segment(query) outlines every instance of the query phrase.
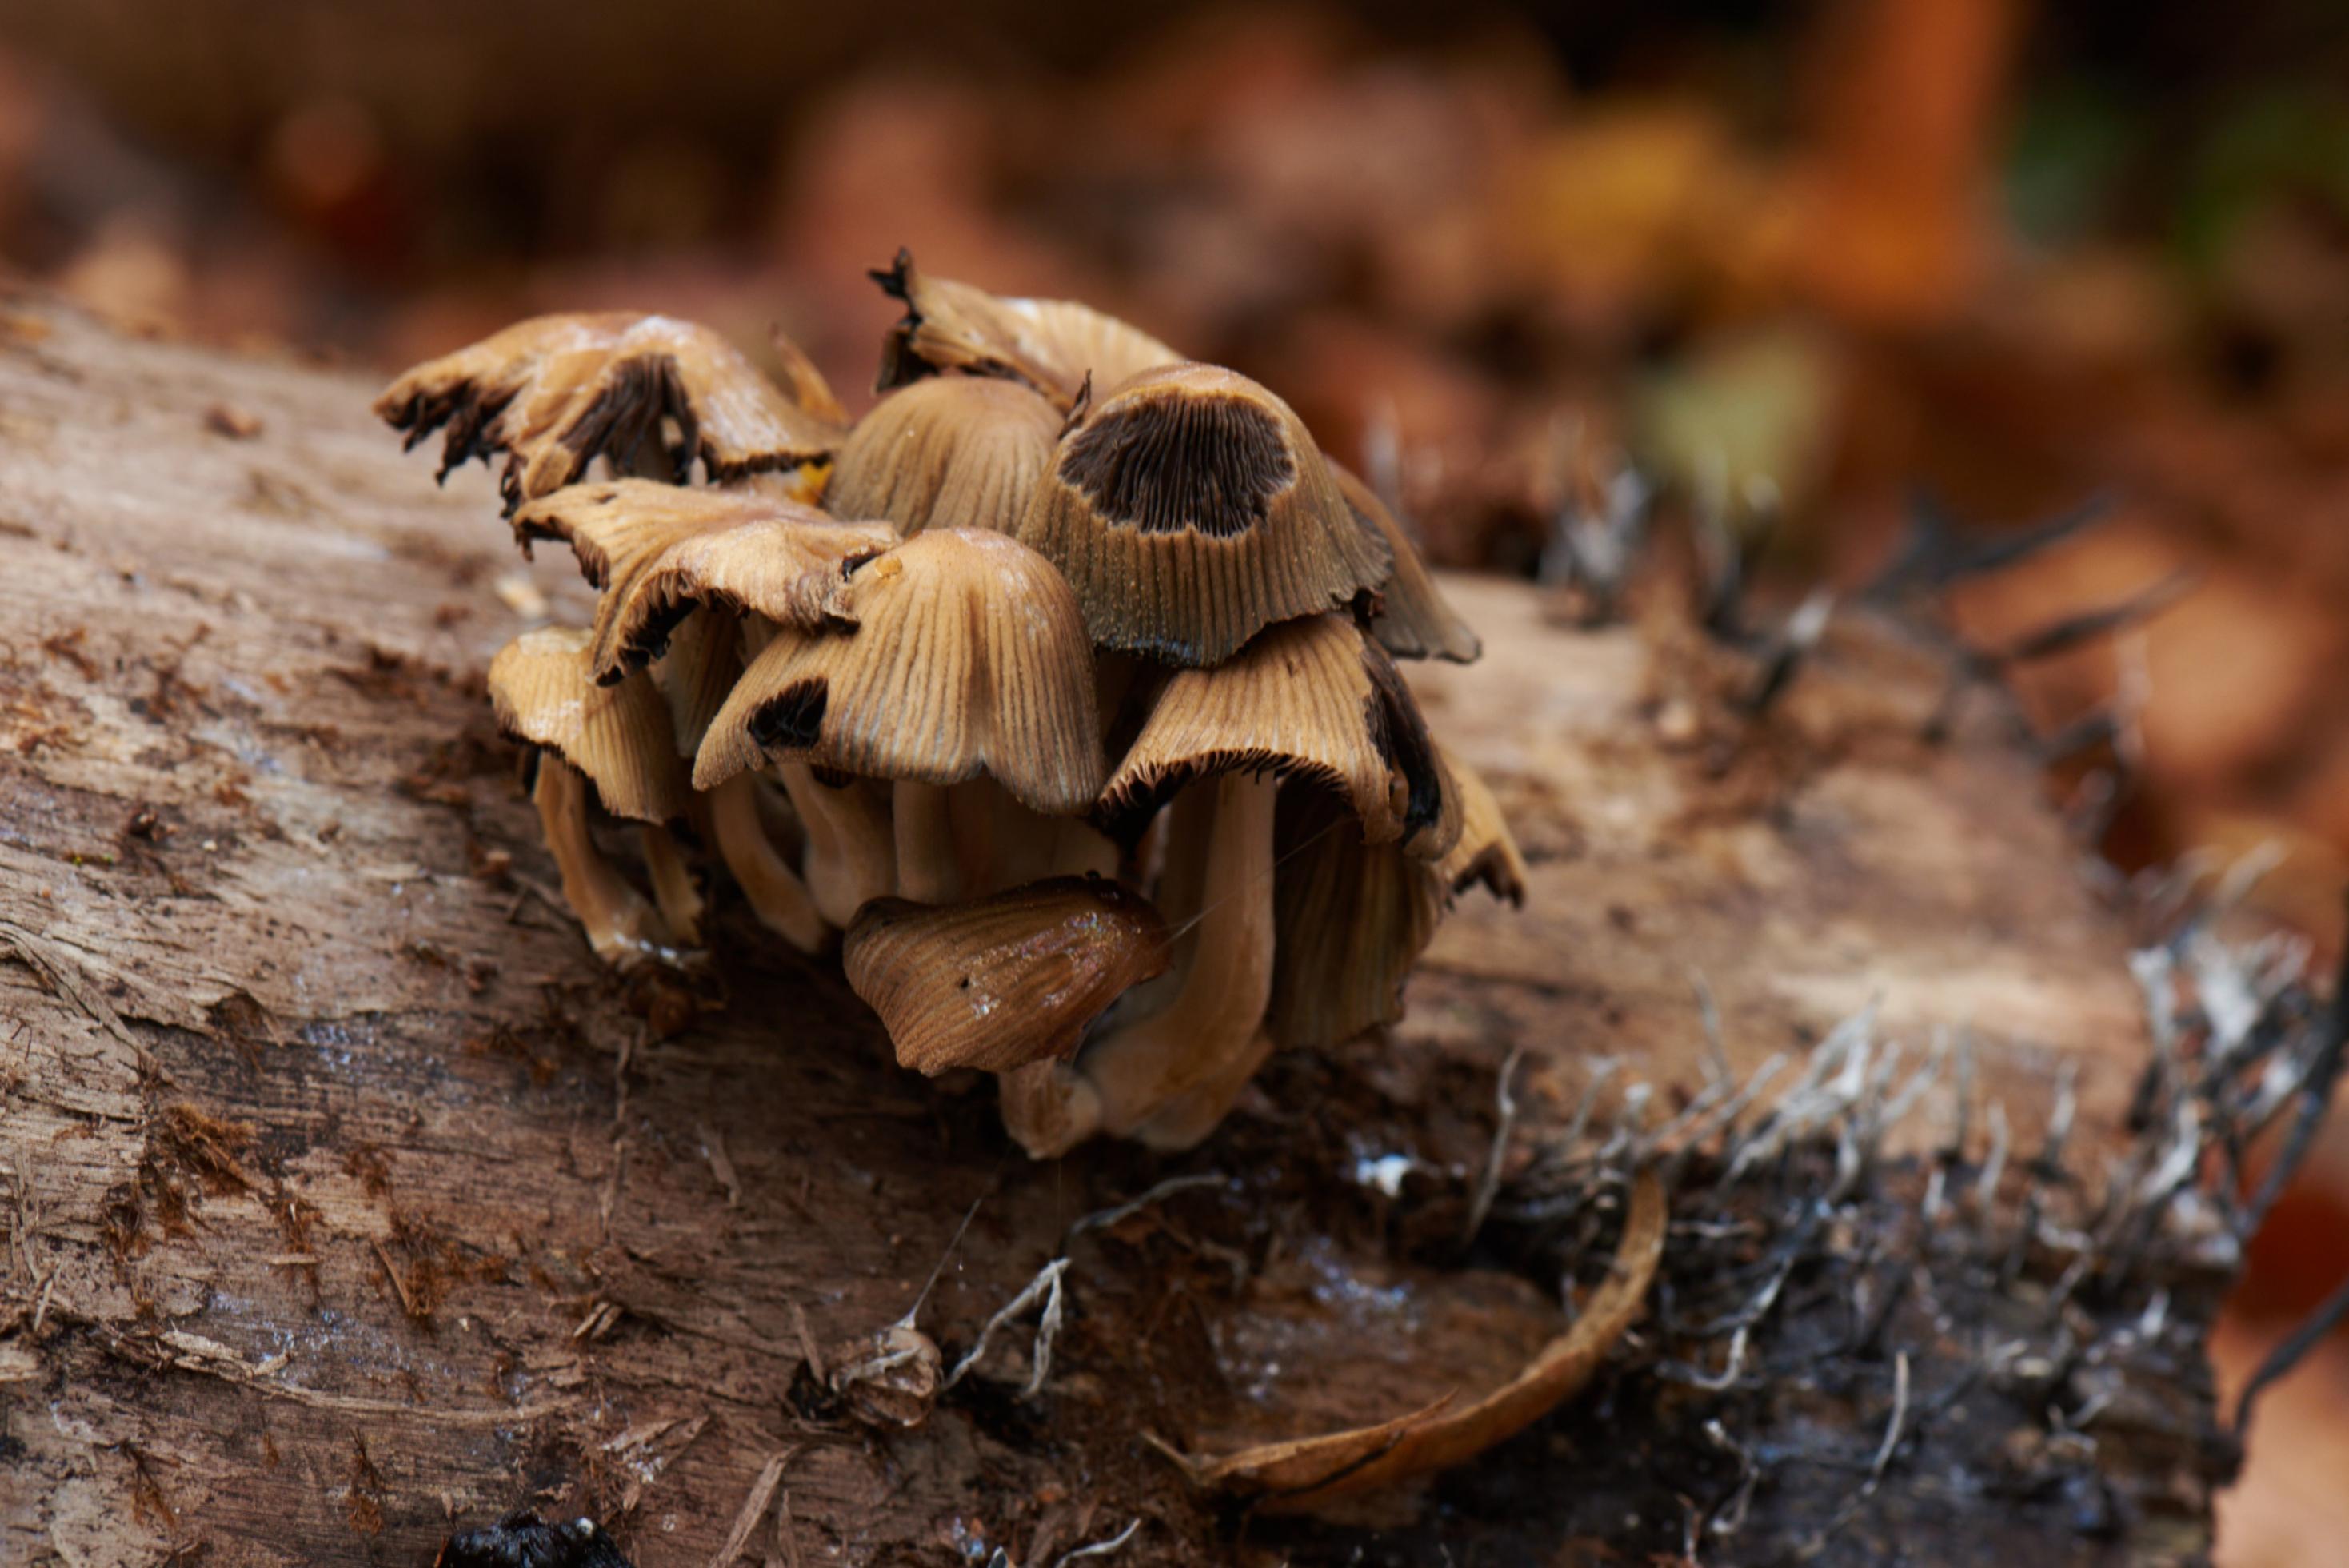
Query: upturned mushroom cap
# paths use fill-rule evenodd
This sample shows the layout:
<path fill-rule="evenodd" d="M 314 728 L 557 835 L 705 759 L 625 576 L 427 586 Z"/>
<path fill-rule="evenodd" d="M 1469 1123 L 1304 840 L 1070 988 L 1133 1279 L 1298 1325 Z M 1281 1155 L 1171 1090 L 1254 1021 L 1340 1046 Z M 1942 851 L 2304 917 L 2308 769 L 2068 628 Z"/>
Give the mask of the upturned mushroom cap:
<path fill-rule="evenodd" d="M 1374 844 L 1404 841 L 1415 854 L 1437 855 L 1445 820 L 1441 768 L 1423 721 L 1388 655 L 1342 614 L 1326 614 L 1274 625 L 1223 665 L 1175 671 L 1158 695 L 1138 735 L 1102 791 L 1096 819 L 1112 836 L 1130 842 L 1163 803 L 1192 779 L 1231 771 L 1267 769 L 1326 784 L 1343 798 L 1361 824 L 1361 840 Z"/>
<path fill-rule="evenodd" d="M 1451 897 L 1438 867 L 1392 843 L 1365 843 L 1349 829 L 1347 804 L 1327 789 L 1292 784 L 1283 789 L 1276 820 L 1276 841 L 1288 853 L 1275 872 L 1275 975 L 1265 1026 L 1283 1048 L 1316 1048 L 1334 1045 L 1402 1016 L 1402 985 L 1431 940 Z"/>
<path fill-rule="evenodd" d="M 682 480 L 697 456 L 714 482 L 822 463 L 839 443 L 839 426 L 786 397 L 723 338 L 700 326 L 665 316 L 620 312 L 541 316 L 519 324 L 471 346 L 415 367 L 393 382 L 374 404 L 377 415 L 405 433 L 410 449 L 445 425 L 441 476 L 478 455 L 509 454 L 500 482 L 508 510 L 574 481 L 597 455 L 608 456 L 625 469 L 665 466 L 667 476 Z M 673 421 L 680 436 L 675 448 L 664 446 L 663 421 Z"/>
<path fill-rule="evenodd" d="M 885 397 L 851 432 L 839 453 L 825 502 L 839 516 L 887 519 L 911 535 L 934 524 L 1012 531 L 1052 457 L 1063 419 L 1051 404 L 1027 386 L 1012 380 L 957 376 L 920 380 Z"/>
<path fill-rule="evenodd" d="M 491 663 L 487 683 L 500 725 L 510 736 L 554 751 L 591 780 L 606 809 L 615 815 L 657 823 L 683 815 L 688 797 L 684 765 L 676 752 L 669 710 L 650 679 L 639 674 L 612 686 L 599 686 L 592 677 L 589 661 L 590 634 L 580 628 L 547 627 L 527 632 L 502 648 Z"/>
<path fill-rule="evenodd" d="M 1332 459 L 1329 466 L 1349 507 L 1366 529 L 1376 533 L 1392 553 L 1392 573 L 1380 585 L 1381 607 L 1371 622 L 1371 632 L 1390 652 L 1405 658 L 1439 657 L 1457 663 L 1472 663 L 1481 655 L 1481 640 L 1445 600 L 1406 530 L 1366 480 Z"/>
<path fill-rule="evenodd" d="M 1060 876 L 968 903 L 932 906 L 890 897 L 866 903 L 847 934 L 843 955 L 848 981 L 887 1026 L 900 1064 L 933 1076 L 957 1066 L 998 1072 L 1073 1053 L 1084 1027 L 1131 986 L 1166 970 L 1172 945 L 1164 923 L 1145 899 L 1113 881 Z"/>
<path fill-rule="evenodd" d="M 895 530 L 880 522 L 843 522 L 815 509 L 778 498 L 677 486 L 635 479 L 571 485 L 522 507 L 513 519 L 516 535 L 526 545 L 539 538 L 567 542 L 587 580 L 600 589 L 592 655 L 595 678 L 612 682 L 666 651 L 672 630 L 699 603 L 710 603 L 804 627 L 820 624 L 824 602 L 845 559 L 878 554 L 897 542 Z"/>
<path fill-rule="evenodd" d="M 885 338 L 878 389 L 886 391 L 942 372 L 1014 378 L 1034 387 L 1063 412 L 1075 405 L 1088 379 L 1095 388 L 1114 385 L 1149 367 L 1178 362 L 1185 357 L 1164 344 L 1116 318 L 1073 301 L 999 297 L 969 284 L 922 274 L 903 249 L 890 268 L 871 273 L 885 293 L 905 304 L 906 313 Z"/>
<path fill-rule="evenodd" d="M 1054 562 L 1074 588 L 1095 644 L 1184 665 L 1218 665 L 1269 624 L 1340 607 L 1386 580 L 1392 563 L 1385 545 L 1356 520 L 1308 430 L 1287 404 L 1257 382 L 1219 367 L 1185 364 L 1143 371 L 1097 398 L 1067 432 L 1016 531 L 1019 538 Z"/>
<path fill-rule="evenodd" d="M 851 563 L 823 605 L 833 631 L 781 630 L 753 661 L 711 726 L 695 763 L 695 787 L 706 789 L 769 756 L 798 758 L 814 766 L 870 777 L 952 785 L 988 772 L 1020 802 L 1047 815 L 1078 815 L 1093 803 L 1104 769 L 1094 703 L 1092 655 L 1072 594 L 1047 562 L 1004 535 L 957 529 L 931 529 L 880 555 Z"/>
<path fill-rule="evenodd" d="M 1526 895 L 1527 866 L 1489 786 L 1475 769 L 1439 743 L 1439 751 L 1459 801 L 1462 829 L 1454 844 L 1435 867 L 1445 887 L 1455 894 L 1480 882 L 1494 897 L 1522 908 Z"/>

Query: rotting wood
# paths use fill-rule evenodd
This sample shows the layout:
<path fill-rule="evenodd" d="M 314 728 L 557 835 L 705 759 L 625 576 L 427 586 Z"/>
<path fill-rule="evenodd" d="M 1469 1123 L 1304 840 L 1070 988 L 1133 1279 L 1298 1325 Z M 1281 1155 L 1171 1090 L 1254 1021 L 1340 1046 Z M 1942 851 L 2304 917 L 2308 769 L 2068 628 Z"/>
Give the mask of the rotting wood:
<path fill-rule="evenodd" d="M 1662 1265 L 1680 1293 L 1571 1408 L 1436 1487 L 1446 1506 L 1382 1540 L 1340 1525 L 1236 1516 L 1146 1445 L 1149 1431 L 1203 1452 L 1408 1414 L 1428 1378 L 1497 1387 L 1564 1322 L 1553 1296 L 1512 1270 L 1607 1255 L 1603 1203 L 1563 1234 L 1539 1216 L 1574 1187 L 1545 1156 L 1620 1130 L 1630 1085 L 1668 1122 L 1856 1016 L 1922 1053 L 1944 1037 L 2020 1150 L 2044 1150 L 2061 1066 L 2076 1088 L 2059 1171 L 2131 1156 L 2126 1118 L 2150 1048 L 2124 918 L 2089 894 L 2029 764 L 1980 716 L 1927 743 L 1945 677 L 1940 655 L 1838 620 L 1758 721 L 1733 711 L 1754 676 L 1671 621 L 1568 628 L 1516 584 L 1447 583 L 1488 649 L 1483 665 L 1412 669 L 1431 717 L 1502 796 L 1534 864 L 1524 914 L 1467 898 L 1439 935 L 1392 1037 L 1278 1062 L 1216 1140 L 1177 1161 L 1108 1147 L 1040 1167 L 1008 1150 L 988 1107 L 903 1074 L 834 967 L 786 951 L 721 887 L 690 1026 L 648 1042 L 642 1015 L 676 1002 L 606 975 L 542 893 L 553 874 L 481 691 L 486 659 L 539 602 L 584 621 L 587 595 L 559 562 L 517 562 L 478 472 L 436 493 L 366 412 L 372 387 L 345 376 L 121 338 L 40 301 L 19 301 L 0 350 L 0 1562 L 427 1563 L 446 1533 L 522 1508 L 600 1520 L 641 1565 L 709 1561 L 778 1452 L 791 1460 L 789 1553 L 810 1560 L 956 1563 L 1133 1531 L 1114 1562 L 1423 1560 L 1433 1553 L 1706 1553 L 1816 1530 L 1817 1562 L 1860 1561 L 1893 1521 L 1931 1525 L 1950 1561 L 2188 1556 L 2208 1544 L 2207 1491 L 2229 1465 L 2198 1347 L 2230 1263 L 2208 1257 L 2165 1296 L 2154 1364 L 2106 1374 L 2107 1437 L 2091 1463 L 2078 1427 L 1998 1427 L 1920 1381 L 1894 1419 L 1889 1358 L 1814 1402 L 1756 1396 L 1755 1368 L 1799 1379 L 1821 1233 L 1725 1212 L 1713 1246 L 1802 1241 L 1742 1350 L 1684 1333 L 1691 1274 Z M 853 1423 L 810 1357 L 904 1315 L 975 1201 L 980 1213 L 920 1312 L 951 1362 L 1045 1264 L 1065 1253 L 1066 1323 L 1038 1399 L 1017 1348 L 999 1349 L 915 1431 L 878 1436 Z M 1915 1177 L 1847 1191 L 1847 1221 L 1898 1196 L 1992 1256 L 1956 1190 L 1985 1180 L 1987 1109 L 1949 1161 L 1930 1118 L 1900 1121 L 1877 1153 Z M 1924 1440 L 2013 1454 L 2020 1500 L 1940 1499 L 1900 1455 Z M 1492 1143 L 1495 1075 L 1521 1048 L 1514 1146 L 1476 1249 L 1458 1245 Z M 1843 1178 L 1817 1128 L 1783 1150 L 1762 1192 L 1827 1193 Z M 175 1109 L 250 1133 L 222 1169 L 173 1130 Z M 2054 1289 L 2027 1228 L 2008 1284 Z M 1070 1223 L 1165 1182 L 1158 1200 L 1078 1234 Z M 1725 1069 L 1709 1047 L 1692 975 L 1716 1003 Z M 1994 1289 L 1964 1300 L 1987 1326 L 2019 1305 Z M 2161 1210 L 2114 1246 L 2161 1253 Z M 2022 1151 L 1987 1186 L 2051 1181 Z M 1724 1179 L 1694 1152 L 1674 1169 L 1697 1190 Z M 1826 1530 L 1791 1499 L 1829 1491 Z M 208 413 L 225 405 L 254 425 L 232 438 Z"/>

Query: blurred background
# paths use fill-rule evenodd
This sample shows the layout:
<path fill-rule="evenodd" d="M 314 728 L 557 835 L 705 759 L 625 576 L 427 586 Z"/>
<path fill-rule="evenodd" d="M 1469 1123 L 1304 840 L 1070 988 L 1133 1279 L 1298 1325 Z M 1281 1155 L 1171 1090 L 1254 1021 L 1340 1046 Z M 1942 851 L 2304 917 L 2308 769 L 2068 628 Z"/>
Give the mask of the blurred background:
<path fill-rule="evenodd" d="M 2273 848 L 2252 905 L 2337 951 L 2349 833 L 2349 13 L 2335 0 L 1587 0 L 1572 5 L 1081 5 L 1061 0 L 591 5 L 574 0 L 0 0 L 0 266 L 138 330 L 392 370 L 539 310 L 636 305 L 703 319 L 750 346 L 788 332 L 859 407 L 893 307 L 864 276 L 906 244 L 926 270 L 1009 293 L 1081 296 L 1283 390 L 1334 452 L 1390 474 L 1439 561 L 1536 576 L 1566 514 L 1633 463 L 1671 505 L 1772 518 L 1762 569 L 1780 583 L 1864 583 L 1925 493 L 1970 525 L 2013 528 L 2106 496 L 2109 519 L 1960 598 L 1961 624 L 1982 644 L 2189 573 L 2194 591 L 2128 637 L 2035 665 L 2020 685 L 2032 724 L 2050 736 L 2126 698 L 2125 739 L 2055 771 L 2050 790 L 2098 803 L 2106 852 L 2125 871 Z M 2349 1344 L 2337 1340 L 2263 1406 L 2246 1478 L 2222 1512 L 2222 1563 L 2302 1563 L 2349 1524 Z M 2219 1346 L 2227 1389 L 2349 1268 L 2349 1125 L 2271 1229 Z"/>

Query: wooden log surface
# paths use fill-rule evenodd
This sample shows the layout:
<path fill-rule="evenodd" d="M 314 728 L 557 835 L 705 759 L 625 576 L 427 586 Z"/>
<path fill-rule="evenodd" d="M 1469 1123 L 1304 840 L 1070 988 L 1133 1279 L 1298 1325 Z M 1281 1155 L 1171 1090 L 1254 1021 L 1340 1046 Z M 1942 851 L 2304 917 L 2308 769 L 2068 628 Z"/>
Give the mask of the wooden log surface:
<path fill-rule="evenodd" d="M 2033 769 L 1987 717 L 1936 747 L 1918 737 L 1940 680 L 1936 659 L 1864 626 L 1837 634 L 1764 726 L 1729 716 L 1724 669 L 1672 625 L 1563 626 L 1527 585 L 1449 581 L 1489 650 L 1481 665 L 1412 669 L 1435 732 L 1491 778 L 1534 863 L 1526 911 L 1464 899 L 1413 981 L 1407 1022 L 1319 1060 L 1279 1062 L 1214 1141 L 1177 1160 L 1104 1145 L 1030 1165 L 996 1130 L 988 1100 L 901 1074 L 837 970 L 766 941 L 728 893 L 688 1026 L 656 1037 L 678 998 L 604 974 L 564 913 L 481 676 L 540 596 L 576 621 L 588 600 L 566 561 L 518 562 L 478 469 L 440 489 L 368 416 L 364 378 L 128 338 L 34 298 L 0 314 L 0 1563 L 427 1563 L 446 1532 L 521 1506 L 601 1520 L 638 1564 L 711 1562 L 752 1501 L 745 1562 L 1041 1562 L 1143 1521 L 1115 1562 L 1344 1561 L 1363 1534 L 1281 1534 L 1196 1494 L 1144 1435 L 1185 1448 L 1354 1411 L 1399 1413 L 1426 1379 L 1486 1377 L 1555 1329 L 1556 1301 L 1505 1272 L 1397 1257 L 1376 1162 L 1398 1155 L 1458 1200 L 1493 1138 L 1494 1077 L 1513 1047 L 1525 1053 L 1512 1161 L 1568 1117 L 1601 1057 L 1671 1098 L 1709 1071 L 1692 976 L 1711 989 L 1734 1068 L 1806 1045 L 1874 999 L 1881 1029 L 1916 1043 L 1965 1030 L 2023 1144 L 2062 1062 L 2079 1071 L 2081 1144 L 2116 1143 L 2147 1040 L 2123 921 L 2088 892 Z M 876 1432 L 828 1403 L 811 1362 L 906 1315 L 976 1204 L 917 1320 L 954 1357 L 1045 1263 L 1068 1255 L 1069 1321 L 1034 1400 L 1024 1325 L 913 1431 Z M 1678 1551 L 1681 1523 L 1662 1476 L 1598 1541 L 1557 1539 L 1526 1561 Z M 1186 1171 L 1224 1182 L 1068 1240 L 1071 1222 Z M 1505 1528 L 1472 1484 L 1444 1506 L 1455 1548 Z M 1335 1340 L 1357 1351 L 1353 1387 L 1302 1387 L 1295 1370 Z M 1519 1472 L 1578 1437 L 1568 1424 L 1513 1450 Z M 2190 1505 L 2171 1544 L 2208 1530 Z"/>

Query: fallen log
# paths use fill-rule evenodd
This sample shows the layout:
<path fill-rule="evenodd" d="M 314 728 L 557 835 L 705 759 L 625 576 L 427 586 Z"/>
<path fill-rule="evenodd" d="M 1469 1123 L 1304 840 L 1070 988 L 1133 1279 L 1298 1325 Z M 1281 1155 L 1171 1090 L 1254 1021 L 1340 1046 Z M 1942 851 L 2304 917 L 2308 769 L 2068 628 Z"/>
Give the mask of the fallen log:
<path fill-rule="evenodd" d="M 1390 1035 L 1275 1063 L 1213 1140 L 1176 1159 L 1105 1145 L 1030 1164 L 979 1099 L 903 1073 L 835 965 L 787 952 L 719 885 L 708 965 L 684 976 L 613 977 L 567 915 L 481 689 L 488 655 L 533 618 L 584 619 L 587 593 L 562 562 L 513 558 L 480 473 L 435 491 L 366 411 L 374 387 L 347 375 L 123 337 L 38 298 L 0 305 L 0 1561 L 429 1563 L 449 1536 L 527 1508 L 645 1563 L 1054 1561 L 1094 1543 L 1121 1563 L 1641 1560 L 2183 1561 L 2209 1547 L 2210 1494 L 2234 1463 L 2200 1348 L 2254 1214 L 2228 1182 L 2242 1142 L 2313 1096 L 2337 1030 L 2288 963 L 2093 887 L 1994 702 L 1941 729 L 1946 655 L 1869 616 L 1839 619 L 1795 671 L 1713 642 L 1667 606 L 1599 628 L 1561 624 L 1529 585 L 1452 581 L 1487 658 L 1411 671 L 1430 716 L 1502 797 L 1531 861 L 1523 913 L 1470 898 L 1450 917 Z M 1515 1378 L 1599 1288 L 1639 1171 L 1670 1186 L 1671 1221 L 1646 1315 L 1568 1407 L 1458 1471 L 1323 1509 L 1216 1485 L 1216 1458 L 1473 1401 Z"/>

